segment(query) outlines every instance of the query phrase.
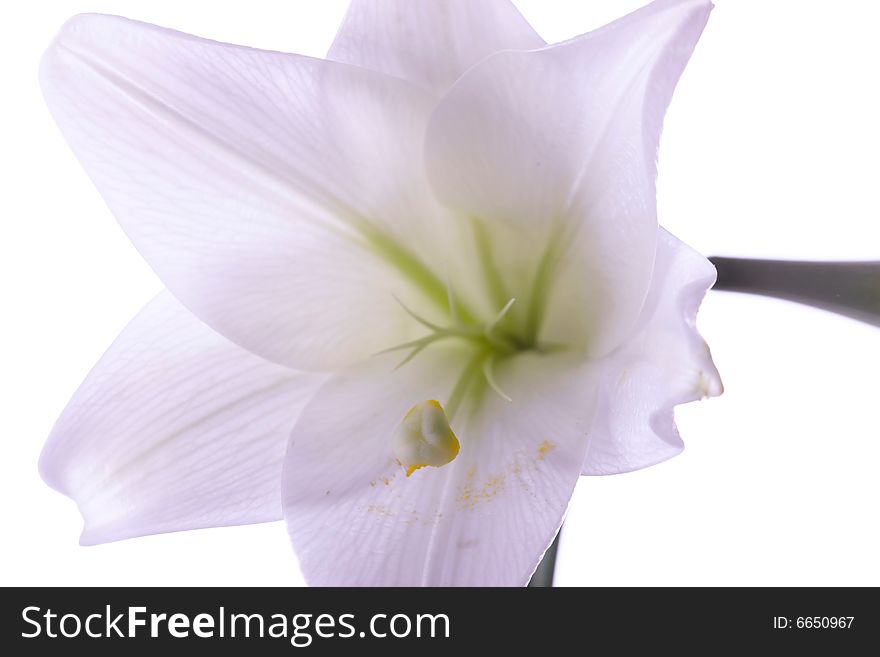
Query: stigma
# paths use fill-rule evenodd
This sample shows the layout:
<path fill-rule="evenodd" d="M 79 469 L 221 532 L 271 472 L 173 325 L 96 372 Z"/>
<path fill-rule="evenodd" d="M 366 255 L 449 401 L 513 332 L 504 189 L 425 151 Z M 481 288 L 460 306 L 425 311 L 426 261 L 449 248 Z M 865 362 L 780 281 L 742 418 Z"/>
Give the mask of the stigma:
<path fill-rule="evenodd" d="M 392 447 L 397 461 L 405 470 L 407 478 L 417 470 L 426 466 L 439 467 L 449 463 L 456 458 L 460 449 L 460 444 L 451 427 L 445 411 L 437 400 L 427 400 L 415 404 L 406 414 L 394 431 L 392 438 Z"/>

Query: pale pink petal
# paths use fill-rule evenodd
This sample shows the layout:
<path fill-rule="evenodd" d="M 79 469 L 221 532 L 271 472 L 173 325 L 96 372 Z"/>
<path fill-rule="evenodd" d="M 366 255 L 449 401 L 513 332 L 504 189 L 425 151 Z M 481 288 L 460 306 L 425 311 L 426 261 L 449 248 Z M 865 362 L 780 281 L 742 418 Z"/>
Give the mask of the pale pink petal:
<path fill-rule="evenodd" d="M 206 527 L 262 522 L 281 518 L 281 482 L 282 462 L 289 435 L 302 407 L 324 380 L 324 375 L 298 373 L 244 351 L 205 326 L 166 291 L 151 302 L 130 323 L 89 374 L 57 422 L 40 458 L 41 475 L 50 485 L 76 501 L 85 521 L 82 543 L 93 544 L 142 535 Z"/>
<path fill-rule="evenodd" d="M 588 475 L 616 474 L 649 466 L 677 455 L 684 447 L 674 423 L 673 406 L 720 394 L 722 390 L 721 382 L 707 346 L 698 333 L 694 322 L 702 297 L 715 281 L 715 271 L 710 261 L 661 229 L 653 281 L 636 336 L 607 358 L 608 379 L 602 390 L 602 398 L 592 430 L 592 441 L 582 472 Z"/>
<path fill-rule="evenodd" d="M 630 334 L 648 290 L 656 247 L 655 161 L 663 117 L 672 91 L 707 20 L 711 5 L 707 0 L 662 0 L 590 34 L 533 52 L 499 52 L 464 73 L 442 100 L 429 123 L 426 153 L 429 176 L 440 199 L 458 212 L 494 224 L 507 224 L 530 233 L 529 241 L 540 244 L 537 227 L 544 227 L 546 241 L 556 235 L 568 247 L 559 269 L 558 301 L 550 312 L 563 316 L 563 322 L 548 318 L 547 325 L 577 327 L 588 335 L 590 355 L 605 355 Z"/>
<path fill-rule="evenodd" d="M 337 36 L 328 54 L 329 59 L 354 64 L 406 79 L 441 94 L 468 68 L 492 53 L 507 49 L 530 49 L 546 45 L 509 0 L 353 0 Z"/>
<path fill-rule="evenodd" d="M 293 433 L 285 465 L 284 506 L 290 535 L 306 579 L 313 585 L 475 585 L 518 586 L 526 583 L 560 526 L 587 447 L 587 431 L 592 419 L 597 374 L 591 367 L 571 365 L 567 357 L 522 355 L 497 368 L 496 379 L 513 400 L 509 402 L 486 390 L 477 412 L 470 416 L 465 405 L 451 422 L 462 448 L 456 459 L 441 467 L 423 467 L 407 477 L 393 452 L 393 431 L 413 404 L 432 399 L 444 404 L 458 374 L 456 354 L 436 347 L 395 372 L 393 359 L 377 358 L 330 380 L 305 409 Z"/>
<path fill-rule="evenodd" d="M 131 239 L 173 293 L 206 323 L 235 342 L 260 355 L 294 367 L 321 369 L 352 362 L 407 337 L 400 327 L 407 321 L 391 294 L 407 299 L 412 290 L 406 279 L 374 249 L 377 234 L 406 247 L 429 236 L 436 212 L 421 163 L 425 125 L 432 101 L 429 95 L 402 81 L 343 64 L 222 44 L 112 16 L 86 15 L 69 21 L 43 59 L 42 82 L 47 101 L 66 137 Z"/>

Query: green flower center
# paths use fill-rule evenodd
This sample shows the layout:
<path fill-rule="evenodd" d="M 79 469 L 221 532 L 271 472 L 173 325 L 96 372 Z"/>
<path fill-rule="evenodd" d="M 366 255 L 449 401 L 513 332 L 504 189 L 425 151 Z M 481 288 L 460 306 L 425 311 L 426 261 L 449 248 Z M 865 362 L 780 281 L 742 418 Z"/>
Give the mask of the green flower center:
<path fill-rule="evenodd" d="M 482 278 L 485 295 L 491 307 L 480 313 L 471 308 L 455 291 L 450 283 L 443 281 L 413 253 L 385 234 L 372 228 L 363 229 L 362 233 L 372 250 L 395 269 L 435 307 L 443 312 L 444 322 L 431 321 L 398 300 L 403 310 L 426 329 L 426 334 L 418 339 L 392 347 L 384 352 L 399 351 L 406 353 L 398 367 L 405 365 L 433 344 L 443 340 L 457 340 L 465 344 L 462 370 L 445 404 L 446 414 L 452 419 L 466 398 L 471 398 L 477 406 L 482 395 L 491 390 L 505 399 L 511 400 L 497 384 L 493 372 L 497 364 L 524 352 L 546 353 L 563 347 L 541 341 L 541 334 L 554 281 L 562 255 L 563 241 L 561 231 L 551 235 L 542 248 L 537 243 L 532 250 L 533 257 L 513 271 L 499 267 L 485 222 L 475 218 L 471 220 L 473 244 Z"/>

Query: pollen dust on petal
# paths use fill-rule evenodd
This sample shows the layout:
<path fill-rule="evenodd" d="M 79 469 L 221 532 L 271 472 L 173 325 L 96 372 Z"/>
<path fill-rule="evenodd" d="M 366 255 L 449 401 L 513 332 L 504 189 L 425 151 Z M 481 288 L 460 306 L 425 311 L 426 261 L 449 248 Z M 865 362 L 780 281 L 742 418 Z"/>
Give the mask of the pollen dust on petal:
<path fill-rule="evenodd" d="M 511 461 L 499 470 L 491 471 L 484 477 L 480 477 L 479 464 L 473 463 L 466 471 L 464 480 L 460 485 L 456 499 L 458 510 L 471 511 L 494 500 L 511 484 L 518 484 L 525 492 L 537 497 L 537 475 L 544 466 L 540 465 L 557 446 L 550 439 L 544 439 L 528 451 L 521 450 L 512 455 Z M 399 521 L 408 526 L 418 524 L 426 526 L 435 526 L 444 520 L 443 514 L 439 509 L 432 513 L 421 513 L 413 509 L 407 510 L 395 503 L 393 512 L 387 505 L 370 505 L 366 510 L 372 515 L 386 518 L 397 517 Z M 392 471 L 386 471 L 368 484 L 373 488 L 391 486 L 399 470 L 399 466 Z"/>
<path fill-rule="evenodd" d="M 401 463 L 395 459 L 391 459 L 389 464 L 386 467 L 385 472 L 381 474 L 373 480 L 369 482 L 370 487 L 383 486 L 390 486 L 396 477 Z"/>
<path fill-rule="evenodd" d="M 437 510 L 433 515 L 430 515 L 423 519 L 422 520 L 422 525 L 428 527 L 435 526 L 439 524 L 443 519 L 444 515 L 441 511 Z"/>
<path fill-rule="evenodd" d="M 387 517 L 392 517 L 394 514 L 390 511 L 383 505 L 369 505 L 367 509 L 368 513 L 376 514 L 377 515 Z"/>
<path fill-rule="evenodd" d="M 490 502 L 496 498 L 512 481 L 518 484 L 527 492 L 534 495 L 534 474 L 540 469 L 539 465 L 557 447 L 552 441 L 545 439 L 535 447 L 533 452 L 520 451 L 514 455 L 511 461 L 500 472 L 496 471 L 488 475 L 485 479 L 478 477 L 478 469 L 476 463 L 470 467 L 460 488 L 456 499 L 461 510 L 473 510 L 482 504 Z"/>
<path fill-rule="evenodd" d="M 539 445 L 537 451 L 538 456 L 536 460 L 543 461 L 547 455 L 556 448 L 555 444 L 545 439 Z"/>
<path fill-rule="evenodd" d="M 384 504 L 371 504 L 366 507 L 367 513 L 374 517 L 385 518 L 396 518 L 395 522 L 400 522 L 406 526 L 419 525 L 429 527 L 438 525 L 443 519 L 444 515 L 438 508 L 433 512 L 423 513 L 411 507 L 406 498 L 397 484 L 405 484 L 406 480 L 403 476 L 399 476 L 401 464 L 396 458 L 390 458 L 386 464 L 383 471 L 368 482 L 370 488 L 374 489 L 374 494 L 379 495 L 384 500 Z M 331 494 L 327 491 L 325 495 Z"/>

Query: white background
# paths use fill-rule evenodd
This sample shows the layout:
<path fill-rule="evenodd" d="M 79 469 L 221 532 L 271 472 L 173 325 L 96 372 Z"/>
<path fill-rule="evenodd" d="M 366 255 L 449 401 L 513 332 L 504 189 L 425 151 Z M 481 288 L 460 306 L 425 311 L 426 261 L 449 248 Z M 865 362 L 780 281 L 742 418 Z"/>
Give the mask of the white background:
<path fill-rule="evenodd" d="M 73 503 L 42 484 L 35 467 L 42 442 L 73 390 L 125 323 L 161 286 L 123 234 L 63 142 L 42 103 L 36 77 L 39 56 L 66 17 L 84 11 L 116 13 L 216 39 L 322 56 L 344 11 L 345 0 L 302 2 L 256 0 L 200 2 L 175 0 L 44 0 L 7 4 L 0 28 L 2 231 L 0 235 L 0 413 L 2 526 L 0 584 L 284 585 L 302 583 L 282 523 L 164 535 L 87 548 L 77 545 L 80 520 Z M 880 585 L 878 510 L 880 329 L 775 300 L 710 292 L 699 320 L 727 387 L 722 398 L 681 408 L 677 418 L 688 449 L 677 459 L 642 472 L 580 481 L 564 534 L 556 583 L 576 585 Z M 660 222 L 703 253 L 798 258 L 880 259 L 880 127 L 878 8 L 872 1 L 720 0 L 673 101 L 661 150 Z M 548 41 L 582 33 L 638 6 L 642 0 L 518 0 L 518 7 Z"/>

